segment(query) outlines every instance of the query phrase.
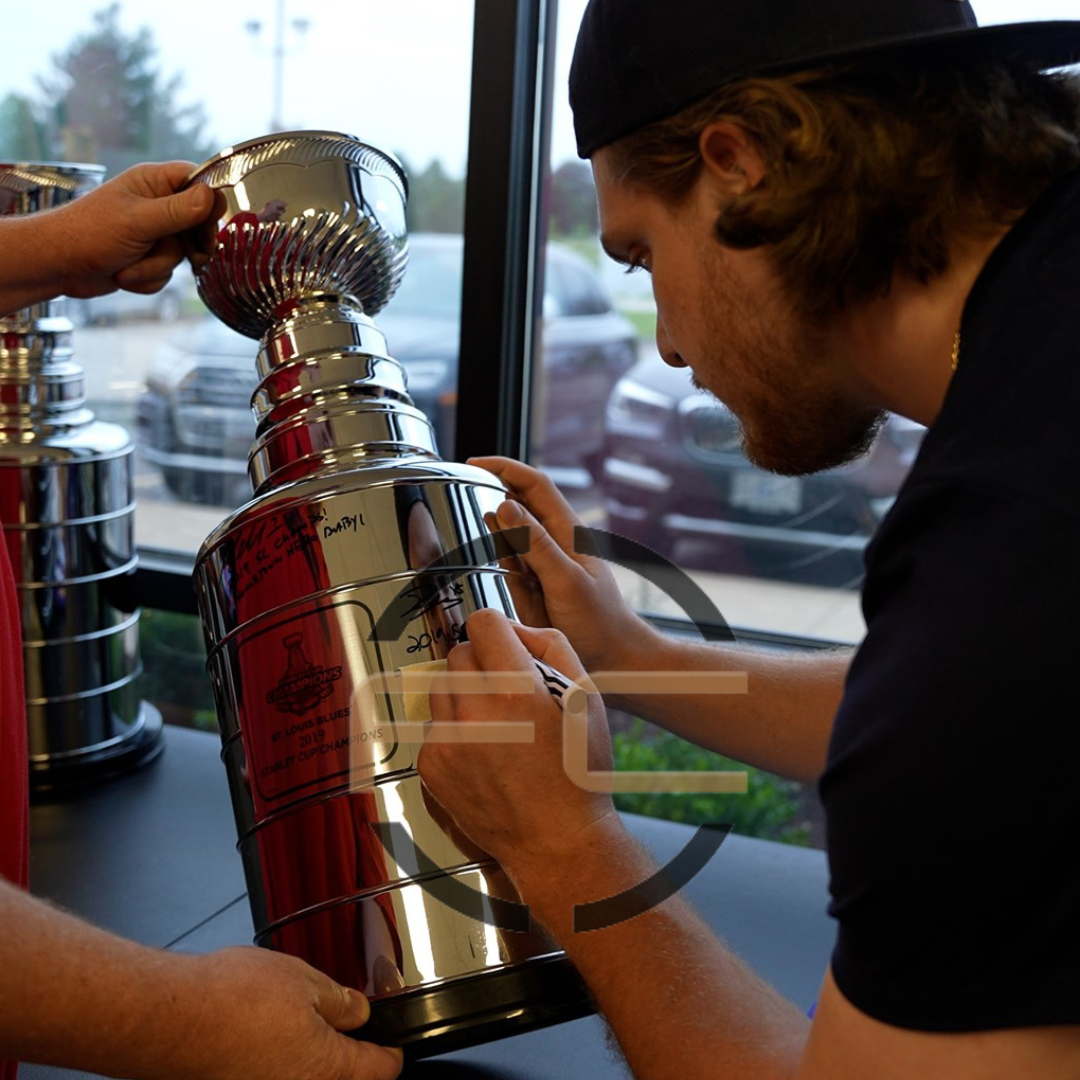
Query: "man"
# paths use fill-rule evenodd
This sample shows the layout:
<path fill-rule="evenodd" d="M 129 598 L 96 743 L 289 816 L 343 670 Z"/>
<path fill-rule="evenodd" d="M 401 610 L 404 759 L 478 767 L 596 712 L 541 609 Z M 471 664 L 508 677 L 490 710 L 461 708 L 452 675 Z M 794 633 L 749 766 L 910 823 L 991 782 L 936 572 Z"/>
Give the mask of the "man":
<path fill-rule="evenodd" d="M 205 1080 L 216 1077 L 331 1080 L 389 1080 L 401 1071 L 401 1052 L 358 1042 L 340 1033 L 362 1026 L 370 1012 L 366 999 L 293 958 L 256 948 L 232 949 L 205 956 L 186 956 L 147 948 L 117 938 L 34 899 L 25 892 L 28 769 L 17 598 L 5 545 L 0 544 L 0 1075 L 10 1080 L 16 1058 L 121 1076 Z M 182 255 L 176 234 L 208 218 L 213 197 L 204 185 L 180 191 L 193 165 L 173 162 L 133 168 L 66 206 L 27 216 L 0 218 L 0 311 L 11 312 L 62 294 L 89 298 L 122 288 L 147 293 L 161 289 Z"/>
<path fill-rule="evenodd" d="M 602 563 L 573 552 L 573 513 L 541 474 L 507 459 L 481 459 L 516 496 L 499 510 L 498 525 L 531 527 L 518 605 L 527 629 L 483 610 L 468 621 L 469 641 L 449 654 L 449 672 L 529 669 L 531 653 L 587 684 L 586 671 L 747 670 L 747 696 L 613 702 L 751 764 L 822 785 L 838 941 L 812 1023 L 739 964 L 678 898 L 604 931 L 573 932 L 572 906 L 621 893 L 653 873 L 604 796 L 579 789 L 562 772 L 560 715 L 538 682 L 533 701 L 441 691 L 431 699 L 436 721 L 532 719 L 536 745 L 428 745 L 419 756 L 422 779 L 463 830 L 496 857 L 583 973 L 638 1077 L 947 1078 L 1080 1076 L 1080 863 L 1071 855 L 1080 822 L 1080 788 L 1071 772 L 1080 741 L 1072 703 L 1080 584 L 1079 447 L 1067 436 L 1080 401 L 1080 93 L 1076 83 L 1037 72 L 1080 59 L 1080 23 L 977 29 L 969 5 L 951 0 L 868 3 L 863 0 L 591 0 L 579 33 L 570 86 L 580 153 L 592 161 L 605 250 L 652 275 L 660 353 L 722 399 L 740 419 L 750 457 L 786 474 L 833 466 L 864 447 L 885 409 L 929 425 L 919 459 L 867 555 L 865 640 L 856 655 L 764 656 L 734 646 L 686 646 L 652 631 L 626 608 Z M 589 728 L 597 761 L 608 749 L 595 701 Z"/>

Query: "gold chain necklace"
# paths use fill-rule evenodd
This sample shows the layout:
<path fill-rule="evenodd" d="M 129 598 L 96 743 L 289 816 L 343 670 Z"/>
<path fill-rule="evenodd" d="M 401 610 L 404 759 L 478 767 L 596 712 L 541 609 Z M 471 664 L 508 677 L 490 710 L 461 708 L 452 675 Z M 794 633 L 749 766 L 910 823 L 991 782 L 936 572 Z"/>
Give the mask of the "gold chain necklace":
<path fill-rule="evenodd" d="M 961 342 L 961 333 L 958 329 L 954 337 L 951 356 L 951 367 L 952 373 L 956 371 L 959 365 Z"/>

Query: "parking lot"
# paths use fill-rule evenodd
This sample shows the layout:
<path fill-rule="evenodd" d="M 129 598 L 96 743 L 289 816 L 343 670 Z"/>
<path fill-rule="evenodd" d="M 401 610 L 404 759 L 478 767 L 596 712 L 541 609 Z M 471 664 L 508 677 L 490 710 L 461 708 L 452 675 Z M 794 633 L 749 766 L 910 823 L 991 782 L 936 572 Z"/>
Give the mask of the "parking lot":
<path fill-rule="evenodd" d="M 674 560 L 691 574 L 731 625 L 762 628 L 828 640 L 851 641 L 860 637 L 863 628 L 856 589 L 808 585 L 733 573 L 718 574 L 709 570 L 710 550 L 707 541 L 683 543 Z M 134 433 L 135 406 L 149 367 L 163 342 L 192 324 L 184 320 L 164 325 L 148 320 L 127 320 L 113 327 L 87 326 L 74 332 L 75 358 L 84 368 L 88 403 L 99 419 L 119 423 Z M 228 509 L 179 502 L 166 488 L 159 473 L 136 455 L 137 538 L 141 547 L 194 553 Z M 622 571 L 618 572 L 625 596 L 639 609 L 674 615 L 680 614 L 674 602 L 646 580 Z M 565 489 L 582 521 L 593 527 L 606 528 L 607 520 L 600 492 L 593 484 L 582 484 L 581 472 L 566 478 L 577 482 Z"/>

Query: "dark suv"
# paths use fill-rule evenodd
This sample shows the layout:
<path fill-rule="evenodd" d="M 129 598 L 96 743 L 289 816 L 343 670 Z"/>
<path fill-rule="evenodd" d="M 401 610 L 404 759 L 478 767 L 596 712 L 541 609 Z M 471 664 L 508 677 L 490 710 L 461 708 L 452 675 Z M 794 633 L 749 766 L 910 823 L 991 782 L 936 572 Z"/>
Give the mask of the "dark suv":
<path fill-rule="evenodd" d="M 234 505 L 251 495 L 245 464 L 254 439 L 254 422 L 249 403 L 256 386 L 255 358 L 258 345 L 208 315 L 174 338 L 156 359 L 138 406 L 138 440 L 143 457 L 161 469 L 168 488 L 189 501 Z M 547 465 L 597 469 L 603 437 L 602 409 L 613 385 L 638 357 L 635 329 L 614 310 L 591 265 L 564 246 L 548 244 L 545 277 L 542 383 L 539 388 L 543 421 L 533 440 Z M 463 242 L 459 234 L 415 234 L 410 237 L 409 265 L 398 293 L 374 319 L 387 338 L 389 351 L 404 367 L 411 397 L 433 422 L 442 453 L 451 453 L 456 413 Z"/>
<path fill-rule="evenodd" d="M 743 454 L 738 423 L 722 403 L 692 387 L 688 370 L 669 367 L 655 352 L 643 358 L 618 382 L 608 401 L 602 481 L 609 530 L 645 544 L 662 554 L 720 571 L 753 573 L 824 584 L 856 585 L 861 575 L 861 556 L 866 543 L 894 498 L 918 450 L 924 431 L 922 426 L 891 415 L 868 454 L 844 466 L 802 477 L 779 476 L 754 467 Z"/>

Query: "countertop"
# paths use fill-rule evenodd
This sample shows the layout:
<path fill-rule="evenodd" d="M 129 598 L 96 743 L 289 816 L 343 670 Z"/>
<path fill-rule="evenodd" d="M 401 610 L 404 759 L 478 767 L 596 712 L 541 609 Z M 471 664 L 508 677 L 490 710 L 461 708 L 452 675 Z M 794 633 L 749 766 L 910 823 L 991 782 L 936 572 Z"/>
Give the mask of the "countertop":
<path fill-rule="evenodd" d="M 34 805 L 31 816 L 31 890 L 115 932 L 149 945 L 189 952 L 202 952 L 229 945 L 252 943 L 252 929 L 225 772 L 218 755 L 219 739 L 207 733 L 166 726 L 164 753 L 148 766 L 68 800 Z M 822 852 L 732 835 L 683 891 L 706 920 L 748 964 L 804 1010 L 813 1004 L 833 946 L 834 925 L 827 915 L 827 870 Z M 609 1047 L 603 1022 L 593 1017 L 495 1041 L 409 1066 L 406 1076 L 516 1080 L 615 1080 L 629 1073 Z M 669 861 L 693 835 L 691 826 L 628 816 L 631 829 L 662 863 Z M 21 1080 L 74 1080 L 87 1074 L 26 1063 L 20 1070 Z"/>

